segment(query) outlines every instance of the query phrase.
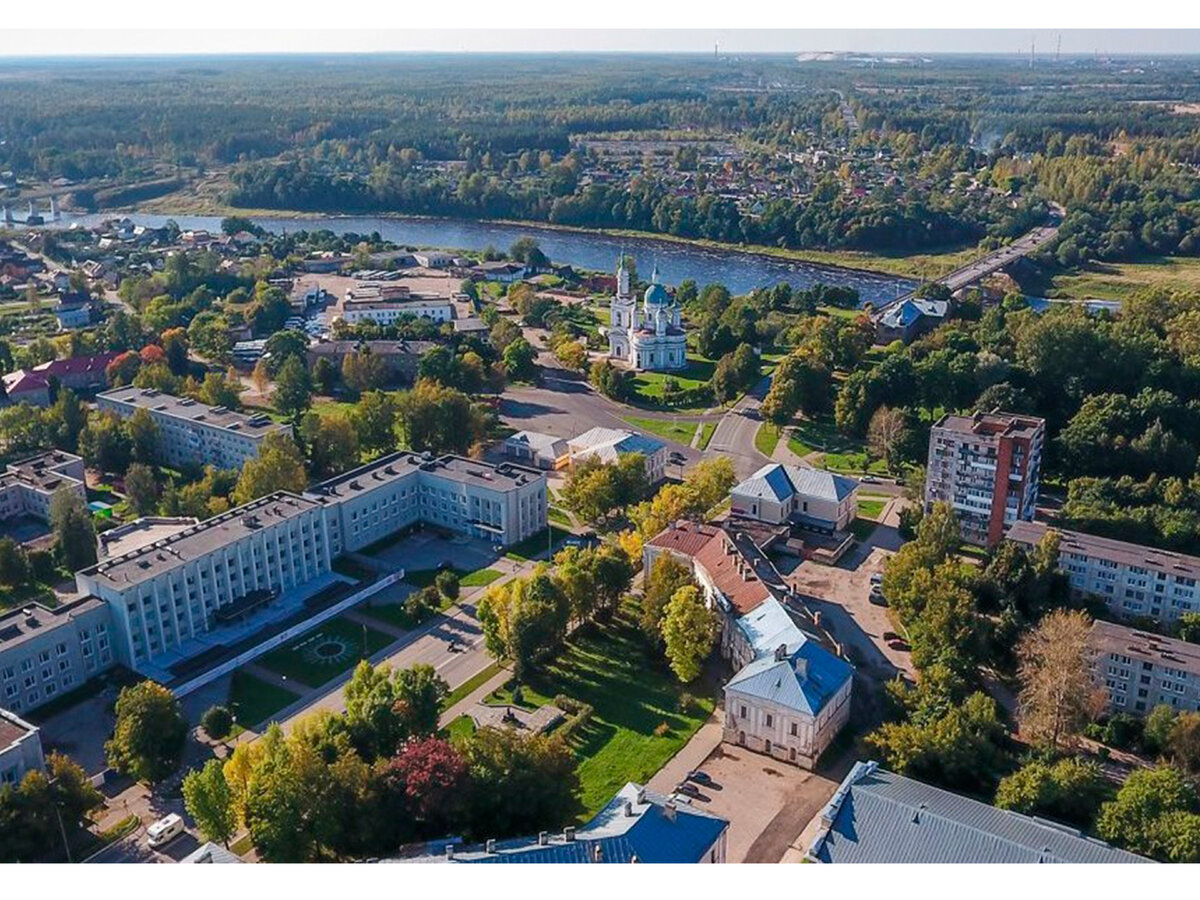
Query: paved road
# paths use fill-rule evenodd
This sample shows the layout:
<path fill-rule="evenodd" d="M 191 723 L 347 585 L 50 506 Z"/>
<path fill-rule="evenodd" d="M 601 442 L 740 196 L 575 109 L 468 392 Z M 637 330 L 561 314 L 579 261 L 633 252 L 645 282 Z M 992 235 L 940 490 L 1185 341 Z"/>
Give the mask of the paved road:
<path fill-rule="evenodd" d="M 1057 237 L 1061 212 L 1057 210 L 1053 224 L 1035 228 L 1011 243 L 937 280 L 953 292 L 970 285 L 1002 269 L 1051 242 Z M 912 296 L 910 292 L 876 309 L 876 316 Z"/>
<path fill-rule="evenodd" d="M 755 436 L 762 422 L 759 412 L 761 401 L 769 388 L 770 378 L 765 376 L 754 389 L 741 398 L 721 420 L 714 431 L 708 450 L 726 454 L 732 459 L 739 478 L 746 478 L 770 460 L 755 448 Z"/>

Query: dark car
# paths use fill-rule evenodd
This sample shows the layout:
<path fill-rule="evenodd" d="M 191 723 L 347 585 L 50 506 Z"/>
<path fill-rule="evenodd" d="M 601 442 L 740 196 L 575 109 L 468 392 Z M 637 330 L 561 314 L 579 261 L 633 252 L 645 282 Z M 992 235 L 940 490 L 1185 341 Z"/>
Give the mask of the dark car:
<path fill-rule="evenodd" d="M 894 640 L 901 640 L 900 636 L 896 633 L 891 631 L 885 631 L 882 636 L 883 640 L 889 643 Z"/>
<path fill-rule="evenodd" d="M 887 607 L 888 603 L 882 592 L 876 590 L 872 590 L 869 595 L 868 600 L 873 605 Z"/>
<path fill-rule="evenodd" d="M 687 780 L 695 783 L 707 785 L 712 784 L 712 778 L 708 773 L 702 770 L 694 770 L 687 775 Z"/>
<path fill-rule="evenodd" d="M 889 647 L 894 650 L 903 652 L 907 652 L 911 650 L 910 646 L 907 642 L 900 638 L 896 638 L 887 642 Z"/>
<path fill-rule="evenodd" d="M 698 787 L 690 782 L 684 781 L 675 787 L 675 793 L 682 794 L 690 797 L 697 798 L 701 795 Z"/>

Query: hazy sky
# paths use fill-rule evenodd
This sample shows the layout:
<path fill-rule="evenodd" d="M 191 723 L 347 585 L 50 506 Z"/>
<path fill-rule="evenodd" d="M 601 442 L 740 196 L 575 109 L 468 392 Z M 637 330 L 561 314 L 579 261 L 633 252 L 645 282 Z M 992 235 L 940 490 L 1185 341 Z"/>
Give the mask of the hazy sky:
<path fill-rule="evenodd" d="M 0 45 L 0 56 L 54 56 L 203 53 L 444 51 L 511 52 L 613 51 L 710 52 L 716 43 L 725 52 L 857 51 L 879 53 L 1027 53 L 1033 40 L 1039 54 L 1054 54 L 1060 35 L 1062 54 L 1089 53 L 1200 53 L 1200 31 L 1180 29 L 1167 30 L 933 29 L 890 30 L 874 29 L 741 30 L 731 29 L 686 30 L 626 29 L 389 29 L 366 30 L 334 27 L 318 30 L 249 29 L 245 30 L 168 29 L 136 30 L 33 29 L 9 33 Z"/>

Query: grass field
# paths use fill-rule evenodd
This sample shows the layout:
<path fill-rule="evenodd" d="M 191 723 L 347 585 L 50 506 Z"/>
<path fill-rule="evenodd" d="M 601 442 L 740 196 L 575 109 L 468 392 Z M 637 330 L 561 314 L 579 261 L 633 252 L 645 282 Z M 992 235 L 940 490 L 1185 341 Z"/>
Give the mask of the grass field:
<path fill-rule="evenodd" d="M 266 655 L 259 660 L 259 664 L 279 674 L 296 680 L 311 687 L 317 687 L 351 668 L 363 659 L 388 646 L 393 640 L 390 636 L 345 618 L 336 618 L 307 633 L 291 643 Z"/>
<path fill-rule="evenodd" d="M 476 727 L 473 719 L 469 716 L 465 714 L 457 717 L 449 723 L 444 730 L 447 738 L 453 742 L 465 740 L 469 738 L 475 733 Z"/>
<path fill-rule="evenodd" d="M 541 531 L 511 546 L 506 553 L 506 557 L 518 562 L 527 561 L 546 551 L 548 540 L 545 531 Z M 554 549 L 564 540 L 572 534 L 569 530 L 550 524 L 552 535 L 549 540 Z"/>
<path fill-rule="evenodd" d="M 570 527 L 572 523 L 569 514 L 557 507 L 551 506 L 548 510 L 548 516 L 551 522 L 567 527 Z"/>
<path fill-rule="evenodd" d="M 635 430 L 652 433 L 658 436 L 686 446 L 690 446 L 696 431 L 697 423 L 693 421 L 681 421 L 632 416 L 626 416 L 622 418 Z"/>
<path fill-rule="evenodd" d="M 464 588 L 486 586 L 504 574 L 498 570 L 487 568 L 470 571 L 453 566 L 453 570 L 459 577 L 460 586 Z M 419 588 L 425 587 L 433 584 L 440 570 L 435 568 L 433 569 L 407 570 L 403 580 Z"/>
<path fill-rule="evenodd" d="M 701 431 L 700 436 L 697 442 L 697 448 L 704 451 L 708 446 L 716 429 L 716 424 L 711 422 L 706 422 L 701 425 Z"/>
<path fill-rule="evenodd" d="M 772 456 L 781 437 L 781 433 L 778 427 L 770 423 L 764 422 L 759 428 L 755 436 L 755 447 L 764 455 L 768 457 Z"/>
<path fill-rule="evenodd" d="M 268 720 L 278 712 L 297 700 L 297 696 L 285 689 L 269 683 L 241 670 L 236 670 L 233 674 L 231 681 L 228 706 L 238 720 L 236 730 L 252 729 Z"/>
<path fill-rule="evenodd" d="M 1078 299 L 1094 298 L 1120 300 L 1146 287 L 1157 286 L 1190 291 L 1200 291 L 1200 258 L 1180 257 L 1152 257 L 1137 262 L 1117 263 L 1092 263 L 1071 274 L 1056 275 L 1051 281 L 1049 296 Z"/>
<path fill-rule="evenodd" d="M 831 419 L 823 418 L 814 420 L 804 420 L 792 429 L 788 442 L 789 449 L 803 458 L 815 453 L 820 454 L 816 459 L 811 460 L 814 465 L 845 474 L 884 474 L 887 470 L 884 460 L 876 460 L 869 463 L 862 441 L 845 437 L 837 432 Z"/>
<path fill-rule="evenodd" d="M 873 495 L 860 496 L 857 502 L 858 515 L 867 519 L 877 520 L 887 502 L 887 498 Z"/>
<path fill-rule="evenodd" d="M 683 747 L 714 709 L 711 684 L 682 686 L 659 659 L 651 659 L 628 609 L 608 623 L 591 627 L 570 640 L 558 658 L 532 674 L 523 688 L 523 705 L 532 709 L 552 701 L 560 693 L 595 707 L 593 719 L 572 737 L 572 748 L 576 754 L 581 785 L 582 819 L 588 818 L 605 805 L 628 780 L 643 783 Z M 511 702 L 511 691 L 507 687 L 488 698 L 495 702 Z M 690 692 L 694 698 L 688 709 L 682 709 L 681 696 Z"/>

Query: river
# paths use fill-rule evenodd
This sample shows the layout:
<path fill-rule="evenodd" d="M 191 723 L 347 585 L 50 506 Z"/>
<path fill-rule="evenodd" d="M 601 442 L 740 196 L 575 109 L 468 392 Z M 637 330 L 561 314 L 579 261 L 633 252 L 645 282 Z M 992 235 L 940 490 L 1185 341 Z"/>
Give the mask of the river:
<path fill-rule="evenodd" d="M 532 236 L 552 262 L 585 269 L 613 272 L 618 254 L 623 250 L 635 259 L 640 277 L 647 278 L 656 264 L 663 282 L 671 286 L 691 277 L 701 286 L 715 282 L 724 284 L 734 295 L 785 281 L 796 288 L 807 288 L 819 283 L 857 288 L 862 302 L 884 303 L 917 286 L 911 280 L 855 270 L 790 261 L 736 250 L 713 250 L 693 245 L 650 239 L 635 239 L 530 226 L 460 220 L 330 216 L 299 218 L 269 217 L 251 220 L 271 232 L 327 229 L 336 233 L 379 234 L 386 240 L 407 246 L 477 251 L 492 247 L 506 251 L 518 237 Z M 156 228 L 172 218 L 184 229 L 220 230 L 220 216 L 172 216 L 131 213 L 129 219 Z M 75 222 L 90 226 L 119 214 L 108 213 L 73 217 L 65 216 L 57 226 Z"/>

